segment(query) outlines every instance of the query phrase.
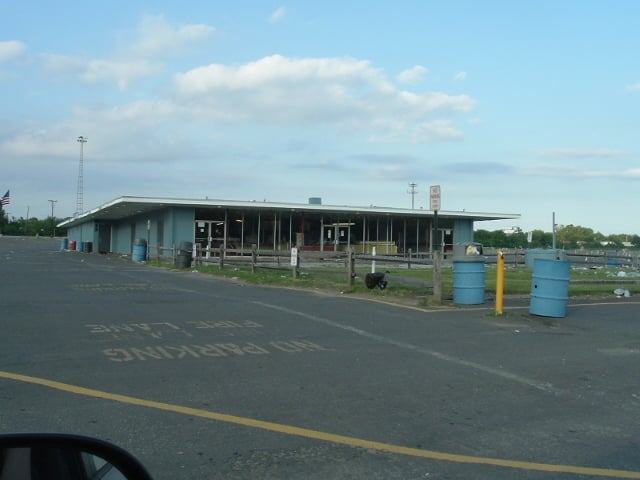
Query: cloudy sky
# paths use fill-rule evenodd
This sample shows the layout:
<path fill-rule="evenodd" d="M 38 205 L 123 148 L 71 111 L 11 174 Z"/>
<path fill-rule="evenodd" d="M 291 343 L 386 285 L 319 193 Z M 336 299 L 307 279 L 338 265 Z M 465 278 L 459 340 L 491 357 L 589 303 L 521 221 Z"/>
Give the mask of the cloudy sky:
<path fill-rule="evenodd" d="M 166 1 L 52 2 L 24 0 L 0 5 L 0 195 L 11 190 L 10 217 L 49 216 L 53 198 L 58 218 L 75 212 L 81 135 L 89 139 L 84 146 L 84 211 L 123 195 L 294 202 L 306 203 L 309 197 L 321 197 L 324 204 L 411 207 L 410 183 L 416 183 L 415 208 L 429 208 L 429 185 L 442 186 L 442 209 L 521 214 L 521 220 L 476 224 L 476 228 L 550 229 L 554 211 L 557 223 L 587 226 L 603 233 L 640 233 L 640 222 L 634 214 L 640 202 L 640 29 L 640 2 L 623 0 L 612 3 L 580 0 L 523 2 L 503 1 L 340 1 L 271 3 L 266 1 Z"/>

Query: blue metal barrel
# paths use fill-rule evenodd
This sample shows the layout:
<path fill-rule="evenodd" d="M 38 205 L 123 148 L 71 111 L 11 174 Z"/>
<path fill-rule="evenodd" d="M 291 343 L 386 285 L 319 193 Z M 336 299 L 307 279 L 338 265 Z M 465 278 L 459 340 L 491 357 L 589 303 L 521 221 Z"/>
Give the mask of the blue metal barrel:
<path fill-rule="evenodd" d="M 565 251 L 554 249 L 549 249 L 537 248 L 535 249 L 530 249 L 526 250 L 525 255 L 525 266 L 529 268 L 533 268 L 536 259 L 556 260 L 560 260 L 567 261 L 567 256 Z"/>
<path fill-rule="evenodd" d="M 64 238 L 63 240 L 62 238 L 60 249 L 63 250 L 68 250 L 69 248 L 69 242 L 68 238 Z"/>
<path fill-rule="evenodd" d="M 453 265 L 453 272 L 454 276 L 453 283 L 453 300 L 454 304 L 462 304 L 466 305 L 481 304 L 485 304 L 485 265 L 483 260 L 477 261 L 456 261 L 454 258 Z"/>
<path fill-rule="evenodd" d="M 139 238 L 134 240 L 133 250 L 132 255 L 132 260 L 139 262 L 146 260 L 146 252 L 147 244 L 146 240 L 142 238 Z"/>
<path fill-rule="evenodd" d="M 542 259 L 534 259 L 534 268 L 532 281 L 530 311 L 530 314 L 549 317 L 565 317 L 567 313 L 569 287 L 570 267 L 570 263 L 566 261 Z"/>

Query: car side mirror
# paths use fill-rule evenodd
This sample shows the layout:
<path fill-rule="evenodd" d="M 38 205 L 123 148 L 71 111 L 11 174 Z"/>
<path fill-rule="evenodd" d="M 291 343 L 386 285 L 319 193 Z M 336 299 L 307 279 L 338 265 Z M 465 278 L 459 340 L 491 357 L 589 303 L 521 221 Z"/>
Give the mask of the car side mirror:
<path fill-rule="evenodd" d="M 0 480 L 26 480 L 34 478 L 45 480 L 53 479 L 76 480 L 154 480 L 145 468 L 135 457 L 125 450 L 111 443 L 93 438 L 83 436 L 63 434 L 0 434 Z"/>

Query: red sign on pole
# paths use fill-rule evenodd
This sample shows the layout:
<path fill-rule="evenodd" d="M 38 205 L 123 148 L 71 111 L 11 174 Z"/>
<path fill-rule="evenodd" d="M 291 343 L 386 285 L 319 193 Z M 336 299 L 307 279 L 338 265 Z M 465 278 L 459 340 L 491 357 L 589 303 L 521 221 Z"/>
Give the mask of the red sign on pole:
<path fill-rule="evenodd" d="M 440 210 L 441 206 L 441 190 L 439 185 L 435 185 L 430 187 L 430 210 L 436 211 Z"/>

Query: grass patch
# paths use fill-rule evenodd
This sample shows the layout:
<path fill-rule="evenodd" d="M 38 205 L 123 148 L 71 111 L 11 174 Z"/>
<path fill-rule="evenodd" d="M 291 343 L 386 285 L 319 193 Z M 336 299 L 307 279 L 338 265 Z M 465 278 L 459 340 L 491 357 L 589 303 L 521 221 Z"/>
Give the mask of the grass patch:
<path fill-rule="evenodd" d="M 383 290 L 376 288 L 370 290 L 365 286 L 364 278 L 369 269 L 357 269 L 357 276 L 353 286 L 349 285 L 346 268 L 337 265 L 319 266 L 310 266 L 301 269 L 299 278 L 294 278 L 291 268 L 258 268 L 254 274 L 248 265 L 228 265 L 221 270 L 218 265 L 204 265 L 191 267 L 191 271 L 207 274 L 257 285 L 267 285 L 279 287 L 313 289 L 334 293 L 403 298 L 423 304 L 430 304 L 433 288 L 422 286 L 406 285 L 398 281 L 389 281 L 388 287 Z M 570 273 L 569 296 L 611 296 L 616 288 L 626 289 L 633 295 L 640 295 L 640 278 L 626 277 L 617 277 L 618 272 L 630 270 L 609 268 L 611 269 L 572 269 Z M 533 270 L 522 266 L 506 266 L 505 271 L 505 295 L 530 295 Z M 430 268 L 416 268 L 410 269 L 393 266 L 381 266 L 378 271 L 388 272 L 388 275 L 432 284 L 434 271 Z M 451 266 L 444 266 L 441 271 L 442 293 L 445 298 L 450 298 L 453 294 L 453 285 L 454 275 Z M 487 295 L 492 296 L 496 294 L 496 265 L 485 265 L 485 290 Z M 166 267 L 167 265 L 150 262 L 149 265 Z"/>

